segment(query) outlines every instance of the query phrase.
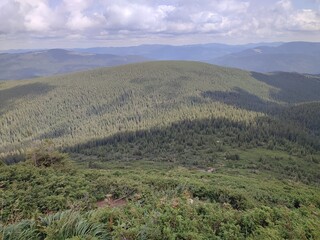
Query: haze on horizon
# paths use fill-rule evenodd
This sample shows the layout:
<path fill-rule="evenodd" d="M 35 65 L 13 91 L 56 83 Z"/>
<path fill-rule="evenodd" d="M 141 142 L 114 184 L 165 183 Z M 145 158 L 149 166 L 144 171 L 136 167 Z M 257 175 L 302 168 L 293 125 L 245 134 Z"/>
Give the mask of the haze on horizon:
<path fill-rule="evenodd" d="M 201 0 L 197 1 L 183 0 L 157 0 L 153 1 L 143 0 L 130 1 L 126 0 L 23 0 L 1 0 L 0 5 L 0 50 L 32 48 L 79 48 L 103 46 L 128 46 L 144 44 L 167 44 L 178 45 L 202 43 L 215 43 L 238 44 L 258 42 L 320 41 L 320 0 L 272 0 L 268 1 L 254 0 Z"/>

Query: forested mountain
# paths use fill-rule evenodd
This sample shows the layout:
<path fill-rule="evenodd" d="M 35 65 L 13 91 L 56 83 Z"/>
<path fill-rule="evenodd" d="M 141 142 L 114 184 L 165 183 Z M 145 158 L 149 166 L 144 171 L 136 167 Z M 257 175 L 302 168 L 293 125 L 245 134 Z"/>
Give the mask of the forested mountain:
<path fill-rule="evenodd" d="M 317 239 L 319 235 L 320 213 L 320 94 L 320 75 L 289 73 L 270 73 L 266 74 L 216 66 L 204 63 L 183 61 L 161 61 L 140 63 L 30 80 L 0 82 L 0 179 L 1 207 L 0 232 L 4 239 L 144 239 Z"/>
<path fill-rule="evenodd" d="M 156 62 L 152 63 L 137 64 L 107 69 L 100 69 L 86 72 L 19 82 L 5 82 L 1 84 L 1 132 L 1 147 L 7 148 L 12 145 L 19 145 L 39 139 L 52 138 L 56 143 L 70 144 L 88 139 L 102 137 L 121 131 L 135 130 L 159 125 L 163 125 L 188 118 L 203 118 L 213 116 L 224 116 L 228 118 L 236 117 L 238 111 L 244 112 L 238 120 L 247 120 L 252 119 L 261 113 L 244 111 L 243 109 L 260 112 L 267 107 L 290 103 L 294 103 L 319 100 L 320 81 L 318 77 L 293 74 L 271 74 L 265 75 L 193 62 Z"/>
<path fill-rule="evenodd" d="M 272 47 L 268 46 L 264 46 L 256 47 L 210 60 L 208 62 L 224 66 L 241 68 L 246 70 L 262 72 L 272 72 L 276 71 L 293 72 L 317 74 L 320 72 L 320 43 L 300 42 L 292 42 L 288 43 L 285 43 L 279 46 Z"/>
<path fill-rule="evenodd" d="M 201 63 L 193 62 L 173 62 L 155 62 L 100 69 L 79 73 L 25 81 L 18 81 L 3 82 L 0 86 L 0 107 L 1 116 L 0 147 L 2 151 L 30 145 L 31 142 L 48 138 L 61 145 L 70 145 L 80 143 L 87 140 L 109 136 L 118 132 L 146 129 L 157 126 L 164 126 L 177 121 L 188 119 L 200 119 L 209 118 L 213 116 L 245 122 L 255 121 L 255 118 L 271 112 L 281 111 L 289 104 L 320 101 L 320 78 L 316 76 L 286 73 L 263 74 L 252 72 L 248 72 Z"/>
<path fill-rule="evenodd" d="M 52 49 L 50 50 L 43 50 L 15 53 L 4 53 L 0 54 L 0 80 L 24 79 L 37 77 L 46 76 L 91 69 L 99 67 L 116 66 L 136 62 L 146 61 L 145 58 L 138 56 L 119 56 L 108 54 L 101 54 L 83 53 L 58 49 Z"/>

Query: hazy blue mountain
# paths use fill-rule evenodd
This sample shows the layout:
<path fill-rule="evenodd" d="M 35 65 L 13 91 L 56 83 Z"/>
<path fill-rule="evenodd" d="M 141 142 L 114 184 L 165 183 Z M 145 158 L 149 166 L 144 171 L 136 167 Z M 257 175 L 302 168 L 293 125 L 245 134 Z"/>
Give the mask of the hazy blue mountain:
<path fill-rule="evenodd" d="M 50 50 L 42 50 L 20 53 L 4 53 L 0 54 L 0 80 L 22 79 L 53 75 L 57 74 L 73 72 L 91 69 L 99 67 L 115 66 L 120 65 L 137 62 L 141 62 L 146 60 L 145 58 L 138 56 L 117 56 L 109 54 L 103 54 L 83 53 L 58 49 L 54 49 Z"/>
<path fill-rule="evenodd" d="M 25 53 L 33 51 L 41 51 L 46 49 L 10 49 L 8 50 L 0 50 L 0 54 L 3 53 Z"/>
<path fill-rule="evenodd" d="M 230 45 L 214 43 L 209 44 L 201 44 L 177 46 L 167 45 L 145 45 L 126 47 L 100 47 L 83 49 L 61 50 L 63 49 L 40 50 L 9 50 L 4 53 L 0 53 L 0 80 L 21 79 L 52 75 L 91 69 L 98 67 L 113 66 L 149 60 L 190 60 L 208 62 L 216 64 L 263 72 L 274 71 L 295 71 L 311 73 L 320 73 L 313 67 L 320 54 L 314 50 L 314 47 L 308 43 L 257 43 L 241 45 Z"/>
<path fill-rule="evenodd" d="M 84 52 L 88 52 L 98 54 L 104 54 L 127 55 L 137 55 L 156 60 L 189 60 L 202 61 L 226 55 L 227 54 L 238 52 L 243 50 L 261 45 L 262 43 L 253 44 L 237 45 L 230 45 L 214 43 L 206 44 L 185 45 L 181 46 L 163 45 L 145 45 L 126 47 L 102 47 L 82 49 L 75 49 L 73 50 Z M 276 46 L 280 45 L 280 43 L 265 43 L 266 46 Z"/>
<path fill-rule="evenodd" d="M 256 47 L 239 52 L 216 58 L 207 62 L 224 66 L 239 68 L 252 71 L 265 72 L 283 71 L 288 72 L 293 72 L 317 74 L 320 73 L 320 43 L 298 42 L 293 42 L 289 43 L 286 43 L 279 46 L 271 47 L 273 46 L 264 46 Z"/>

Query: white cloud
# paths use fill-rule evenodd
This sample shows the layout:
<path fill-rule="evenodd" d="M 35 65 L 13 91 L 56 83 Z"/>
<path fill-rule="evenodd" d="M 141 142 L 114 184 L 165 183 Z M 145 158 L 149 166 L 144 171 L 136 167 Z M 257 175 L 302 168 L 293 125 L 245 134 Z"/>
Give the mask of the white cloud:
<path fill-rule="evenodd" d="M 280 1 L 276 3 L 276 6 L 279 8 L 281 8 L 281 10 L 288 11 L 292 10 L 293 8 L 292 2 L 289 0 L 280 0 Z"/>
<path fill-rule="evenodd" d="M 96 14 L 91 12 L 86 11 L 94 4 L 94 1 L 90 0 L 64 0 L 63 3 L 64 10 L 64 14 L 63 17 L 67 19 L 65 24 L 68 29 L 72 31 L 84 31 L 88 29 L 93 28 L 99 25 L 99 20 Z"/>
<path fill-rule="evenodd" d="M 54 12 L 48 5 L 47 0 L 13 0 L 11 1 L 4 1 L 0 6 L 0 12 L 2 13 L 0 16 L 0 22 L 1 20 L 0 28 L 3 32 L 4 29 L 6 33 L 24 32 L 45 32 L 49 30 L 56 18 Z"/>
<path fill-rule="evenodd" d="M 292 16 L 291 16 L 294 28 L 294 29 L 298 30 L 313 31 L 320 31 L 320 17 L 319 13 L 316 12 L 308 9 L 309 10 L 302 10 L 297 12 Z"/>
<path fill-rule="evenodd" d="M 223 0 L 221 1 L 219 1 L 217 5 L 217 10 L 220 12 L 226 12 L 234 14 L 235 13 L 246 13 L 250 5 L 250 3 L 246 1 L 225 0 Z"/>
<path fill-rule="evenodd" d="M 53 14 L 51 10 L 46 4 L 44 1 L 37 1 L 33 3 L 31 0 L 31 4 L 27 6 L 28 10 L 26 14 L 25 15 L 25 20 L 24 24 L 26 28 L 26 30 L 35 31 L 46 31 L 50 29 L 51 22 L 54 18 Z"/>
<path fill-rule="evenodd" d="M 20 13 L 19 8 L 19 3 L 15 2 L 11 2 L 8 0 L 9 1 L 5 1 L 1 2 L 0 9 L 1 14 L 0 15 L 0 33 L 5 34 L 14 33 L 22 31 L 24 31 L 24 27 L 23 22 L 24 22 L 24 18 L 23 14 Z"/>
<path fill-rule="evenodd" d="M 308 32 L 308 36 L 318 36 L 320 29 L 320 0 L 307 0 L 319 6 L 311 9 L 309 3 L 304 9 L 303 4 L 298 9 L 295 0 L 272 0 L 268 1 L 252 0 L 201 0 L 197 1 L 189 0 L 134 0 L 46 0 L 0 0 L 0 34 L 11 39 L 24 37 L 31 39 L 35 34 L 43 38 L 47 36 L 70 40 L 75 38 L 103 40 L 114 39 L 156 39 L 164 35 L 173 39 L 184 35 L 191 39 L 198 39 L 202 36 L 213 37 L 226 37 L 230 39 L 249 39 L 249 41 L 259 41 L 263 39 L 273 39 L 277 41 L 277 36 L 300 36 L 302 32 Z"/>
<path fill-rule="evenodd" d="M 139 4 L 123 1 L 121 3 L 107 4 L 105 10 L 104 15 L 106 22 L 105 28 L 112 30 L 123 30 L 156 32 L 165 30 L 164 26 L 166 22 L 167 15 L 175 10 L 175 6 L 168 5 L 150 6 L 146 4 Z"/>
<path fill-rule="evenodd" d="M 95 23 L 93 20 L 79 12 L 77 13 L 75 13 L 71 14 L 66 24 L 67 27 L 71 30 L 79 30 L 81 31 L 89 28 L 95 25 Z"/>
<path fill-rule="evenodd" d="M 209 23 L 216 23 L 221 21 L 222 17 L 221 15 L 216 13 L 207 11 L 203 11 L 203 12 L 196 13 L 191 15 L 191 19 L 194 23 L 198 24 Z"/>
<path fill-rule="evenodd" d="M 283 10 L 276 12 L 278 13 L 274 15 L 270 15 L 269 20 L 270 24 L 267 27 L 272 30 L 272 29 L 276 29 L 283 32 L 288 31 L 320 31 L 320 14 L 316 10 L 308 9 L 295 9 L 291 1 L 287 0 L 282 0 L 277 3 L 277 6 L 281 6 Z M 272 18 L 274 26 L 272 25 Z"/>

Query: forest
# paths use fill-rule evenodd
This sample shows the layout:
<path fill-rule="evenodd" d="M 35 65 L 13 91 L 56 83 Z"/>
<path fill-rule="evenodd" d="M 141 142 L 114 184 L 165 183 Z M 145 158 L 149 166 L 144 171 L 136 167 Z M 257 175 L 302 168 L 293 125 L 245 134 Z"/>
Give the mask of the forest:
<path fill-rule="evenodd" d="M 1 82 L 0 87 L 0 239 L 204 239 L 320 239 L 320 76 L 292 73 L 258 73 L 194 62 L 171 61 L 141 63 L 31 80 Z"/>

